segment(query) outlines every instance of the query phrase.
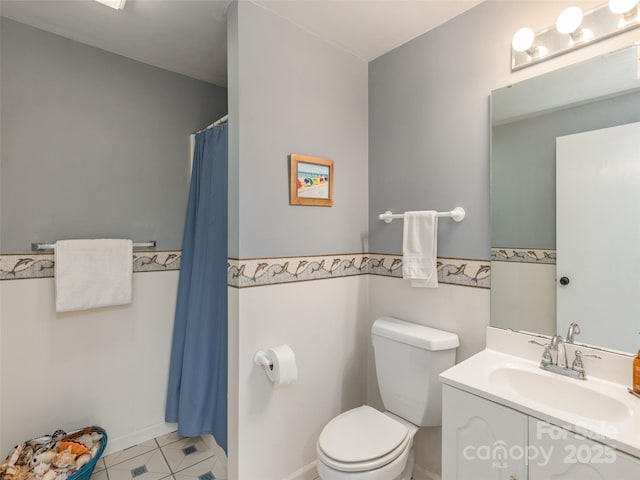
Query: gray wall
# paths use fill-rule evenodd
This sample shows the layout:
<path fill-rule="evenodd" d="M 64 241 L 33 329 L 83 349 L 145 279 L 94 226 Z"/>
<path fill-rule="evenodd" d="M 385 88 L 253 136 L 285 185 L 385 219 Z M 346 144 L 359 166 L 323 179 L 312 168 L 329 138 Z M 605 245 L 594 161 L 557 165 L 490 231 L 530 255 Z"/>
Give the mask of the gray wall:
<path fill-rule="evenodd" d="M 402 246 L 402 221 L 395 221 L 387 225 L 376 217 L 387 209 L 397 213 L 412 210 L 434 210 L 446 211 L 461 205 L 466 211 L 467 217 L 459 224 L 447 219 L 439 219 L 438 256 L 484 259 L 489 257 L 488 134 L 488 93 L 491 88 L 490 74 L 478 59 L 463 52 L 473 47 L 474 38 L 480 25 L 490 33 L 498 21 L 487 12 L 487 8 L 477 8 L 371 62 L 369 68 L 370 148 L 370 201 L 369 205 L 370 251 L 378 253 L 400 253 Z M 473 17 L 477 23 L 468 22 Z M 456 52 L 464 57 L 458 59 Z"/>
<path fill-rule="evenodd" d="M 510 42 L 515 31 L 527 25 L 537 31 L 553 25 L 558 14 L 572 3 L 561 1 L 500 1 L 488 0 L 458 17 L 375 60 L 370 63 L 369 92 L 370 252 L 399 253 L 402 245 L 402 224 L 396 221 L 387 225 L 377 219 L 378 214 L 388 209 L 399 212 L 416 209 L 449 209 L 461 204 L 467 211 L 467 217 L 460 225 L 444 219 L 439 224 L 439 256 L 488 259 L 490 254 L 489 91 L 634 43 L 638 36 L 637 30 L 513 73 L 510 69 Z M 474 299 L 478 289 L 442 286 L 431 292 L 418 292 L 406 285 L 400 295 L 385 290 L 384 305 L 378 311 L 407 318 L 412 314 L 426 325 L 451 324 L 469 355 L 482 348 L 489 312 L 488 291 Z M 416 464 L 436 474 L 440 471 L 441 431 L 437 428 L 426 428 L 419 432 L 415 441 Z M 472 314 L 464 317 L 457 307 L 462 304 L 475 306 Z"/>
<path fill-rule="evenodd" d="M 640 91 L 580 106 L 569 108 L 498 126 L 492 128 L 492 189 L 491 193 L 492 223 L 492 247 L 556 249 L 555 224 L 555 170 L 556 137 L 640 121 Z"/>
<path fill-rule="evenodd" d="M 65 238 L 123 237 L 139 241 L 156 239 L 160 249 L 180 249 L 188 188 L 189 150 L 188 135 L 226 113 L 226 89 L 153 67 L 2 18 L 1 31 L 1 99 L 2 135 L 0 252 L 28 252 L 31 242 L 51 242 Z"/>
<path fill-rule="evenodd" d="M 253 13 L 240 18 L 238 35 L 241 40 L 237 61 L 238 77 L 238 111 L 237 124 L 232 120 L 230 131 L 237 125 L 239 140 L 239 207 L 239 231 L 238 252 L 233 252 L 233 237 L 230 242 L 230 256 L 252 257 L 346 253 L 367 251 L 363 245 L 367 232 L 368 173 L 367 126 L 367 64 L 305 32 L 286 21 L 248 2 L 240 2 L 240 15 L 245 8 Z M 334 203 L 333 207 L 289 206 L 289 156 L 291 152 L 334 159 Z M 230 60 L 230 70 L 235 60 Z"/>
<path fill-rule="evenodd" d="M 364 252 L 367 227 L 368 189 L 367 64 L 251 2 L 233 2 L 228 10 L 229 132 L 229 256 L 242 258 Z M 238 289 L 230 287 L 229 332 L 229 478 L 301 478 L 314 467 L 316 439 L 325 423 L 340 413 L 365 402 L 366 362 L 366 278 L 359 276 L 345 278 Z M 335 165 L 334 203 L 333 207 L 289 206 L 289 156 L 292 152 L 334 159 Z M 301 378 L 291 389 L 274 388 L 248 360 L 261 347 L 285 342 L 295 350 Z M 316 315 L 299 315 L 307 306 L 310 297 L 329 307 L 316 309 Z M 326 352 L 341 350 L 327 362 Z M 290 415 L 303 404 L 299 418 Z"/>
<path fill-rule="evenodd" d="M 445 257 L 488 259 L 490 254 L 489 138 L 489 91 L 610 50 L 612 44 L 630 45 L 634 36 L 633 32 L 514 73 L 510 71 L 510 43 L 515 30 L 527 25 L 538 31 L 554 24 L 556 16 L 571 2 L 489 0 L 433 30 L 371 62 L 369 68 L 369 150 L 370 154 L 369 173 L 370 198 L 369 222 L 370 252 L 399 253 L 402 246 L 402 226 L 400 221 L 387 225 L 377 219 L 377 215 L 387 210 L 397 212 L 420 209 L 448 210 L 458 205 L 465 208 L 467 216 L 460 225 L 443 218 L 439 223 L 439 255 Z M 585 8 L 597 2 L 580 2 Z"/>

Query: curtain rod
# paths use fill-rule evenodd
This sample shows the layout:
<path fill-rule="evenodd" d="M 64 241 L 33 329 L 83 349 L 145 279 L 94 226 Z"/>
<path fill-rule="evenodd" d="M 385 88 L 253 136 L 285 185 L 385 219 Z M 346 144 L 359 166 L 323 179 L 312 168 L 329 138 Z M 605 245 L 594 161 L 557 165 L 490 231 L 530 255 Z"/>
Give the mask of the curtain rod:
<path fill-rule="evenodd" d="M 193 133 L 194 134 L 202 133 L 203 132 L 215 126 L 217 126 L 227 122 L 228 120 L 228 114 L 227 114 L 222 117 L 209 125 Z"/>
<path fill-rule="evenodd" d="M 50 244 L 38 243 L 32 243 L 31 245 L 32 251 L 51 250 L 55 250 L 55 243 Z M 146 242 L 136 243 L 132 244 L 133 248 L 156 248 L 156 240 Z"/>

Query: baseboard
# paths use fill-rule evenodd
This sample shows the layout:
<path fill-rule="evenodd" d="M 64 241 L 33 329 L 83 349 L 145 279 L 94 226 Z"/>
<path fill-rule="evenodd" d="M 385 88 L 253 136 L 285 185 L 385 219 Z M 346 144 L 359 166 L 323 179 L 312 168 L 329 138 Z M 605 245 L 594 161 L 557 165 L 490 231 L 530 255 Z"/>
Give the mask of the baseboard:
<path fill-rule="evenodd" d="M 316 468 L 316 461 L 313 461 L 281 480 L 315 480 L 318 476 Z"/>
<path fill-rule="evenodd" d="M 427 470 L 423 467 L 419 465 L 415 464 L 413 473 L 412 480 L 441 480 L 440 475 L 431 472 Z"/>
<path fill-rule="evenodd" d="M 105 450 L 104 455 L 120 451 L 144 442 L 162 435 L 170 433 L 177 430 L 177 424 L 164 422 L 145 428 L 117 438 L 113 438 L 109 437 L 107 446 Z"/>

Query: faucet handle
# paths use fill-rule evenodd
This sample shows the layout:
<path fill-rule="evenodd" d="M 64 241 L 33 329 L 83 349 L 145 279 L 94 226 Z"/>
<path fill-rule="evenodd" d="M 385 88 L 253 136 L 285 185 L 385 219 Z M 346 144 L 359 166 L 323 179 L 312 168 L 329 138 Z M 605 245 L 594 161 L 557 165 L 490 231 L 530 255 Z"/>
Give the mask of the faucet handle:
<path fill-rule="evenodd" d="M 541 365 L 548 365 L 552 363 L 552 357 L 550 351 L 550 347 L 549 343 L 543 344 L 534 340 L 529 340 L 529 343 L 541 346 L 545 349 L 542 355 L 541 361 Z"/>
<path fill-rule="evenodd" d="M 575 353 L 576 358 L 589 357 L 598 359 L 602 359 L 603 358 L 595 354 L 583 354 L 580 350 L 576 350 Z"/>
<path fill-rule="evenodd" d="M 572 369 L 577 372 L 579 372 L 584 378 L 584 371 L 585 373 L 582 357 L 589 357 L 599 359 L 603 358 L 599 356 L 594 354 L 584 354 L 579 350 L 575 350 L 575 358 L 572 365 Z"/>

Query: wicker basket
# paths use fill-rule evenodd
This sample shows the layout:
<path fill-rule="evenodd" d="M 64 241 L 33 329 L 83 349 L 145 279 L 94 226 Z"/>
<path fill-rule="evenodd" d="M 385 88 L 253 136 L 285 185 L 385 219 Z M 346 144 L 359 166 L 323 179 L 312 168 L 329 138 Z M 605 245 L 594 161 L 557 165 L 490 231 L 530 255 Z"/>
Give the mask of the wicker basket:
<path fill-rule="evenodd" d="M 108 439 L 106 431 L 100 427 L 94 426 L 90 427 L 92 432 L 96 432 L 103 435 L 100 441 L 100 445 L 98 450 L 93 458 L 79 470 L 67 478 L 67 480 L 89 480 L 98 461 L 102 455 L 106 447 Z M 73 438 L 75 434 L 67 435 L 67 438 Z"/>
<path fill-rule="evenodd" d="M 96 426 L 92 426 L 67 434 L 59 430 L 50 437 L 53 437 L 59 433 L 64 435 L 61 440 L 50 446 L 53 448 L 61 441 L 74 441 L 82 435 L 90 433 L 98 433 L 102 435 L 96 452 L 89 462 L 84 465 L 78 470 L 68 476 L 66 480 L 89 480 L 98 461 L 102 455 L 106 447 L 108 439 L 106 431 L 100 427 Z M 5 474 L 5 466 L 7 470 L 14 467 L 7 463 L 12 455 L 20 455 L 19 451 L 17 446 L 15 452 L 9 455 L 0 469 L 0 480 L 13 477 L 13 473 L 9 474 Z M 15 461 L 15 466 L 22 468 L 30 465 L 24 462 L 30 456 L 22 459 L 18 457 Z M 32 445 L 40 439 L 32 439 L 20 445 Z"/>

